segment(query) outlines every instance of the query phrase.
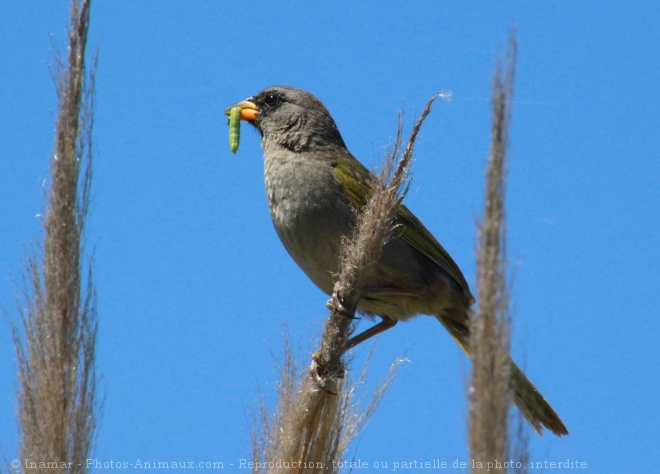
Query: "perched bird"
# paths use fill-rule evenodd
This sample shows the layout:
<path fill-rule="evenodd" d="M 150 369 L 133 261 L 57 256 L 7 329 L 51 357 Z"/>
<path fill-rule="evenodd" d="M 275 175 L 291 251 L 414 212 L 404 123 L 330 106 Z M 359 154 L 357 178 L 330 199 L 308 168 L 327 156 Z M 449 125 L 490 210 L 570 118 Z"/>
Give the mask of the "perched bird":
<path fill-rule="evenodd" d="M 274 86 L 232 106 L 241 108 L 241 118 L 256 127 L 261 136 L 264 155 L 265 185 L 270 212 L 275 229 L 285 248 L 296 263 L 324 293 L 331 295 L 339 266 L 342 237 L 351 235 L 359 211 L 370 198 L 376 177 L 349 152 L 330 113 L 320 100 L 308 92 L 291 87 Z M 361 295 L 358 307 L 364 312 L 380 316 L 381 322 L 348 342 L 351 347 L 397 323 L 421 314 L 434 315 L 469 355 L 469 316 L 474 298 L 460 269 L 447 252 L 426 228 L 405 206 L 401 205 L 395 220 L 396 232 L 387 240 Z M 569 432 L 553 409 L 512 361 L 511 383 L 515 402 L 532 425 L 540 434 L 545 426 L 559 437 Z"/>

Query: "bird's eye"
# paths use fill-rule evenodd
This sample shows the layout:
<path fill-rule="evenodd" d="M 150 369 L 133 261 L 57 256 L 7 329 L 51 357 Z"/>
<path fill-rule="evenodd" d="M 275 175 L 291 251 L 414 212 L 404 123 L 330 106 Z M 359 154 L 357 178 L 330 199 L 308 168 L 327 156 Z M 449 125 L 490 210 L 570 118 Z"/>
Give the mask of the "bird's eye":
<path fill-rule="evenodd" d="M 276 106 L 279 102 L 280 101 L 279 97 L 275 94 L 267 94 L 264 100 L 264 104 L 268 107 L 272 107 Z"/>

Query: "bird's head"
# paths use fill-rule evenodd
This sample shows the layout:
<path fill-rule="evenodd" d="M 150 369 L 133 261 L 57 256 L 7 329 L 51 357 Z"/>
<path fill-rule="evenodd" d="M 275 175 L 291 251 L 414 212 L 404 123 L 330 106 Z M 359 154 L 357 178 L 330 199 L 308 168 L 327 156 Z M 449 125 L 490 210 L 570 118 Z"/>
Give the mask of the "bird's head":
<path fill-rule="evenodd" d="M 264 149 L 271 147 L 282 147 L 293 151 L 300 152 L 327 147 L 345 147 L 344 142 L 330 113 L 321 101 L 313 95 L 305 91 L 287 86 L 274 86 L 263 90 L 257 94 L 226 109 L 225 114 L 229 114 L 231 107 L 241 107 L 241 118 L 255 126 L 261 135 Z"/>

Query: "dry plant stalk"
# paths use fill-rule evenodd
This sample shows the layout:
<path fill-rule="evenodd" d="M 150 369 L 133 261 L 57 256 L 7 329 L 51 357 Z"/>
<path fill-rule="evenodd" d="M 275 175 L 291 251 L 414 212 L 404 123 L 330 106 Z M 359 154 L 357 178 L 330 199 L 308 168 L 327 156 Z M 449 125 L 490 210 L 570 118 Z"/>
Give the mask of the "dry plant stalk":
<path fill-rule="evenodd" d="M 439 92 L 430 99 L 413 127 L 408 141 L 395 169 L 395 164 L 401 149 L 402 137 L 402 118 L 400 114 L 396 139 L 378 179 L 373 182 L 374 194 L 358 216 L 354 234 L 351 240 L 343 243 L 341 264 L 339 278 L 335 284 L 333 294 L 328 306 L 331 312 L 324 328 L 320 349 L 315 355 L 310 371 L 320 386 L 344 374 L 342 359 L 350 333 L 351 323 L 354 319 L 364 282 L 372 271 L 373 263 L 379 259 L 381 250 L 392 230 L 394 221 L 400 204 L 408 190 L 407 181 L 413 158 L 413 153 L 416 139 L 423 123 L 430 112 L 432 103 L 443 94 Z"/>
<path fill-rule="evenodd" d="M 504 206 L 505 186 L 506 156 L 516 60 L 516 37 L 511 33 L 509 37 L 503 73 L 499 60 L 495 70 L 492 101 L 493 119 L 490 154 L 488 160 L 484 219 L 479 228 L 479 244 L 477 263 L 478 310 L 470 319 L 470 351 L 472 355 L 472 371 L 469 395 L 469 447 L 473 463 L 471 472 L 506 472 L 507 467 L 504 463 L 508 458 L 508 413 L 511 400 L 511 371 L 509 355 L 509 334 L 510 320 L 506 274 L 505 236 L 505 210 Z"/>
<path fill-rule="evenodd" d="M 355 391 L 367 375 L 364 371 L 355 383 L 345 378 L 346 364 L 344 357 L 363 283 L 371 270 L 372 263 L 378 259 L 382 248 L 391 231 L 398 208 L 407 190 L 406 185 L 416 138 L 423 122 L 430 112 L 431 105 L 441 92 L 430 99 L 414 126 L 396 169 L 392 171 L 401 151 L 402 121 L 400 115 L 397 135 L 393 148 L 388 155 L 379 179 L 374 184 L 374 194 L 359 215 L 354 235 L 344 242 L 340 273 L 331 299 L 328 304 L 331 313 L 325 325 L 320 348 L 313 356 L 309 373 L 300 376 L 288 349 L 279 389 L 277 414 L 271 418 L 262 408 L 261 420 L 262 430 L 253 430 L 254 472 L 281 473 L 336 473 L 341 469 L 343 456 L 348 444 L 357 434 L 377 405 L 392 380 L 393 371 L 400 361 L 392 365 L 388 376 L 361 415 L 354 404 Z"/>
<path fill-rule="evenodd" d="M 347 468 L 342 458 L 349 444 L 362 429 L 379 404 L 394 378 L 394 370 L 402 360 L 397 360 L 391 367 L 386 377 L 365 406 L 366 394 L 364 388 L 367 378 L 368 356 L 361 374 L 356 380 L 345 380 L 338 395 L 334 395 L 314 387 L 307 369 L 297 363 L 289 344 L 285 342 L 284 363 L 280 370 L 280 380 L 277 394 L 278 406 L 272 415 L 262 398 L 260 412 L 253 418 L 252 435 L 252 465 L 248 466 L 255 473 L 283 474 L 298 473 L 336 473 Z"/>
<path fill-rule="evenodd" d="M 96 401 L 95 344 L 97 329 L 95 298 L 90 265 L 83 278 L 83 234 L 90 196 L 91 177 L 94 73 L 96 60 L 89 79 L 85 80 L 85 53 L 90 17 L 90 0 L 71 3 L 68 51 L 66 67 L 58 57 L 55 78 L 59 102 L 54 150 L 50 167 L 52 178 L 44 224 L 44 240 L 41 246 L 43 267 L 36 252 L 28 259 L 24 295 L 27 308 L 20 310 L 24 335 L 16 325 L 12 327 L 19 367 L 18 405 L 21 470 L 75 473 L 87 472 L 86 459 L 90 457 L 96 425 L 97 405 Z"/>

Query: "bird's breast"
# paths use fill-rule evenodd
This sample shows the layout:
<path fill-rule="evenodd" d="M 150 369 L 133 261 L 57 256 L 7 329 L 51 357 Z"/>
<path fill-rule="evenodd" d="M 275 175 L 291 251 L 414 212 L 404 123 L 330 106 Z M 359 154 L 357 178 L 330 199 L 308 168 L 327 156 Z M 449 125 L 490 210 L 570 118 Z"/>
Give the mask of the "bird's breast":
<path fill-rule="evenodd" d="M 295 157 L 277 160 L 265 158 L 265 188 L 272 220 L 277 233 L 289 254 L 314 283 L 324 292 L 331 293 L 337 271 L 342 236 L 350 234 L 355 217 L 337 182 L 333 179 L 331 167 L 323 163 L 305 161 Z"/>

